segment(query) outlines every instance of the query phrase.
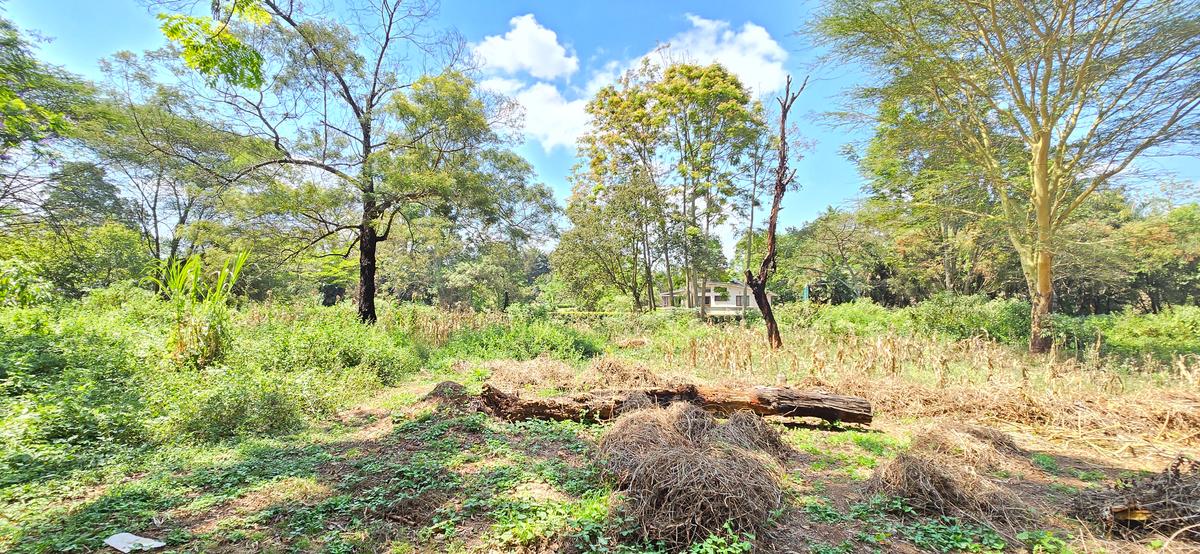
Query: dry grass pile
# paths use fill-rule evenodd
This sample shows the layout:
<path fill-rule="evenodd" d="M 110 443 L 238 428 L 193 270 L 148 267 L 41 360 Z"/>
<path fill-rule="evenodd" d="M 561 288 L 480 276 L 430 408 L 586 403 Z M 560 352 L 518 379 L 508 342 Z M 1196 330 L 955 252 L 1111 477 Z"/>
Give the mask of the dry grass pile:
<path fill-rule="evenodd" d="M 603 389 L 617 390 L 661 387 L 671 384 L 668 380 L 661 377 L 642 364 L 610 356 L 606 356 L 596 359 L 580 374 L 570 364 L 547 356 L 525 361 L 503 360 L 486 362 L 483 367 L 491 372 L 487 381 L 498 389 L 517 392 L 522 391 L 556 390 L 563 392 Z"/>
<path fill-rule="evenodd" d="M 488 382 L 500 389 L 511 391 L 554 389 L 565 391 L 573 390 L 576 382 L 576 372 L 568 363 L 543 355 L 536 358 L 524 361 L 508 360 L 488 361 L 482 366 L 490 371 Z"/>
<path fill-rule="evenodd" d="M 578 384 L 579 389 L 630 389 L 660 387 L 668 384 L 667 380 L 660 377 L 643 364 L 610 356 L 604 356 L 593 361 L 587 370 L 582 375 Z"/>
<path fill-rule="evenodd" d="M 878 467 L 867 484 L 868 492 L 908 498 L 918 508 L 928 512 L 961 517 L 988 523 L 1002 530 L 1015 531 L 1028 527 L 1035 519 L 1031 508 L 1014 493 L 998 485 L 986 473 L 1004 468 L 1012 462 L 1011 456 L 1020 451 L 1010 438 L 995 430 L 958 424 L 932 426 L 914 437 L 910 448 Z"/>
<path fill-rule="evenodd" d="M 642 337 L 630 337 L 619 339 L 613 342 L 614 346 L 621 349 L 642 348 L 648 346 L 650 343 L 649 339 Z"/>
<path fill-rule="evenodd" d="M 736 414 L 725 422 L 719 422 L 700 408 L 688 403 L 675 403 L 665 408 L 653 407 L 627 413 L 615 420 L 601 439 L 599 448 L 606 467 L 625 493 L 620 511 L 638 524 L 643 537 L 681 548 L 706 538 L 709 534 L 722 532 L 727 523 L 734 532 L 756 534 L 762 531 L 771 512 L 780 506 L 783 495 L 779 480 L 782 470 L 776 458 L 786 454 L 780 436 L 757 415 L 748 412 Z"/>
<path fill-rule="evenodd" d="M 1076 499 L 1073 511 L 1077 517 L 1101 523 L 1111 530 L 1126 535 L 1139 535 L 1147 533 L 1160 533 L 1176 539 L 1182 538 L 1200 542 L 1200 462 L 1181 456 L 1169 467 L 1160 473 L 1146 477 L 1124 479 L 1110 487 L 1082 491 Z"/>

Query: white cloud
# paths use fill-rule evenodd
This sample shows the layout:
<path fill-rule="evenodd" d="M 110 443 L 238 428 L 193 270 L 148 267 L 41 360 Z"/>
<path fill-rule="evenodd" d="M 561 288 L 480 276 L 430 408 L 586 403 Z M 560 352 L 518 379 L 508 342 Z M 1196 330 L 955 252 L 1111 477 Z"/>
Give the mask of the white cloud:
<path fill-rule="evenodd" d="M 524 131 L 527 137 L 539 142 L 544 150 L 548 152 L 558 146 L 573 148 L 579 136 L 585 132 L 589 123 L 589 117 L 585 110 L 587 99 L 567 100 L 556 87 L 550 84 L 539 82 L 522 90 L 513 96 L 526 109 Z"/>
<path fill-rule="evenodd" d="M 486 68 L 511 74 L 525 71 L 535 78 L 548 80 L 571 75 L 578 70 L 579 62 L 577 57 L 565 47 L 558 42 L 556 33 L 538 23 L 532 13 L 512 18 L 510 22 L 511 29 L 502 36 L 498 35 L 487 36 L 479 43 L 473 46 L 473 52 L 483 60 Z"/>
<path fill-rule="evenodd" d="M 712 20 L 688 13 L 687 18 L 693 27 L 676 35 L 669 40 L 668 56 L 683 56 L 682 61 L 701 63 L 719 62 L 736 75 L 757 95 L 762 95 L 782 89 L 786 81 L 787 72 L 784 67 L 788 54 L 764 27 L 746 22 L 736 31 L 728 21 Z"/>
<path fill-rule="evenodd" d="M 507 96 L 513 96 L 522 89 L 526 85 L 521 80 L 498 77 L 491 77 L 483 80 L 479 82 L 479 87 L 484 90 Z"/>
<path fill-rule="evenodd" d="M 623 72 L 640 64 L 643 58 L 661 64 L 664 60 L 656 50 L 632 60 L 610 60 L 601 64 L 594 59 L 583 86 L 550 83 L 556 78 L 573 75 L 580 67 L 576 55 L 560 44 L 556 33 L 540 25 L 531 13 L 511 19 L 511 30 L 502 36 L 489 36 L 472 48 L 486 63 L 485 68 L 492 76 L 480 82 L 481 88 L 511 97 L 523 106 L 525 113 L 524 132 L 527 140 L 538 142 L 547 153 L 558 147 L 574 148 L 579 137 L 587 131 L 590 122 L 585 110 L 587 101 L 602 87 L 614 83 Z M 764 27 L 747 22 L 736 28 L 728 21 L 712 20 L 690 14 L 686 17 L 691 26 L 669 39 L 665 57 L 669 61 L 696 63 L 720 63 L 740 78 L 755 95 L 761 96 L 782 90 L 788 72 L 784 67 L 788 54 Z"/>

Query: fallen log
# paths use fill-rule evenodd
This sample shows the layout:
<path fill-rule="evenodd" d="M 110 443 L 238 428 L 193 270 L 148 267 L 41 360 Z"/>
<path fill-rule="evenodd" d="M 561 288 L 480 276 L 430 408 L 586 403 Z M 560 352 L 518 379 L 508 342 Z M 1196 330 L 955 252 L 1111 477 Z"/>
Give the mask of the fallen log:
<path fill-rule="evenodd" d="M 681 401 L 694 403 L 707 411 L 720 415 L 727 415 L 740 410 L 749 410 L 762 415 L 797 417 L 813 417 L 832 422 L 870 424 L 872 420 L 872 407 L 867 400 L 859 397 L 835 395 L 783 387 L 762 387 L 734 388 L 685 385 L 671 387 L 619 390 L 599 390 L 575 395 L 540 398 L 521 397 L 518 393 L 503 391 L 486 383 L 480 397 L 491 414 L 510 420 L 541 419 L 596 422 L 614 418 L 630 403 L 641 397 L 661 406 Z"/>

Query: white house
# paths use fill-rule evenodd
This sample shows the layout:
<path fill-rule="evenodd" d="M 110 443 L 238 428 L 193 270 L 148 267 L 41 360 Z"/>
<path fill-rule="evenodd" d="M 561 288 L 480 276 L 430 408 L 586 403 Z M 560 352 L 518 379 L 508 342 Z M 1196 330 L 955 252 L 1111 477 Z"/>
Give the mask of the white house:
<path fill-rule="evenodd" d="M 709 281 L 702 295 L 699 290 L 699 283 L 693 288 L 693 306 L 699 307 L 703 303 L 707 312 L 712 315 L 738 315 L 745 309 L 755 311 L 759 310 L 749 286 L 736 282 L 723 282 Z M 660 293 L 660 307 L 687 307 L 687 291 L 685 287 L 673 291 Z M 767 291 L 768 297 L 773 304 L 777 294 Z M 674 304 L 670 301 L 674 294 Z"/>

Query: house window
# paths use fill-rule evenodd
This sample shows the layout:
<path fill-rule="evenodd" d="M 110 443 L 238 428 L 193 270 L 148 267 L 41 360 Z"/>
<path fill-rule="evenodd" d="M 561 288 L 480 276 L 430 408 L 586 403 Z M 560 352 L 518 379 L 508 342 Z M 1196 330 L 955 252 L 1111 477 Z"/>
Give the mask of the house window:
<path fill-rule="evenodd" d="M 715 287 L 714 291 L 717 297 L 717 300 L 724 302 L 729 300 L 729 293 L 727 287 Z"/>
<path fill-rule="evenodd" d="M 735 305 L 739 307 L 743 306 L 744 302 L 743 301 L 745 297 L 742 295 L 738 295 L 735 299 Z"/>
<path fill-rule="evenodd" d="M 707 305 L 711 305 L 712 297 L 708 295 L 704 295 L 704 304 Z"/>

